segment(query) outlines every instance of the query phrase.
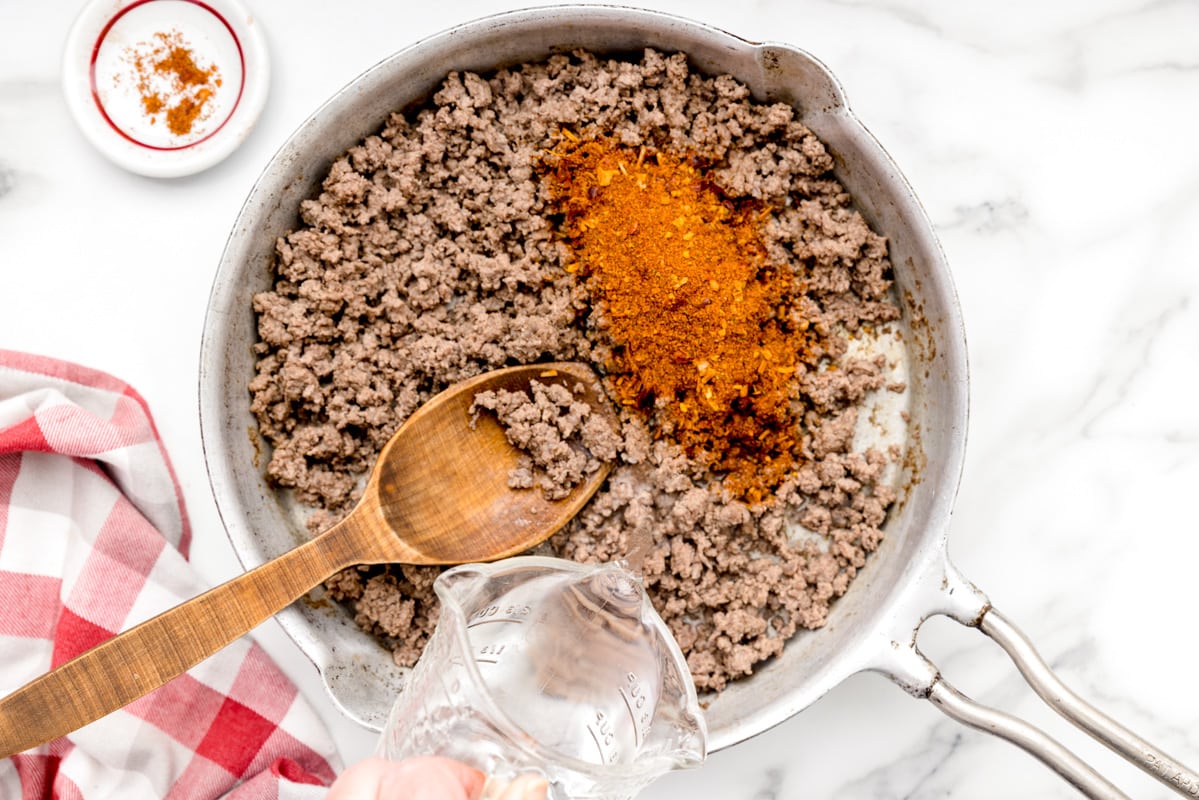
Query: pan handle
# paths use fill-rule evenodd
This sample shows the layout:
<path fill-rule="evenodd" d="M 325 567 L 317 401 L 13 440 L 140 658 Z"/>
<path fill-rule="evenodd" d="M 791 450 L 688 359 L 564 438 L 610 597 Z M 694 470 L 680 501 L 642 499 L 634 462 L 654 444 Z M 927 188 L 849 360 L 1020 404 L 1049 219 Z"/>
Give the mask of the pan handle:
<path fill-rule="evenodd" d="M 942 552 L 908 601 L 910 608 L 922 608 L 915 630 L 931 615 L 944 615 L 983 632 L 1003 648 L 1032 689 L 1061 716 L 1183 797 L 1199 798 L 1199 775 L 1094 707 L 1070 690 L 1045 663 L 1026 636 L 988 601 L 983 593 L 961 576 Z M 884 661 L 875 667 L 913 695 L 926 699 L 955 721 L 1006 740 L 1030 753 L 1092 800 L 1128 800 L 1128 796 L 1044 731 L 1007 713 L 976 702 L 954 688 L 916 646 L 914 631 L 908 647 L 894 646 Z"/>
<path fill-rule="evenodd" d="M 1130 800 L 1130 798 L 1055 739 L 1029 723 L 1003 712 L 976 702 L 953 687 L 939 675 L 931 686 L 927 699 L 948 716 L 965 725 L 1009 741 L 1035 757 L 1092 800 Z"/>
<path fill-rule="evenodd" d="M 1029 640 L 1017 627 L 992 606 L 984 612 L 976 627 L 1004 649 L 1030 686 L 1057 713 L 1128 761 L 1184 797 L 1199 798 L 1199 775 L 1081 698 L 1062 682 L 1041 657 Z M 965 723 L 1013 740 L 991 726 L 1005 724 L 994 712 L 967 699 L 939 677 L 930 690 L 928 699 L 948 715 Z M 1039 756 L 1053 767 L 1057 768 L 1050 759 Z M 1061 753 L 1051 757 L 1060 761 Z"/>

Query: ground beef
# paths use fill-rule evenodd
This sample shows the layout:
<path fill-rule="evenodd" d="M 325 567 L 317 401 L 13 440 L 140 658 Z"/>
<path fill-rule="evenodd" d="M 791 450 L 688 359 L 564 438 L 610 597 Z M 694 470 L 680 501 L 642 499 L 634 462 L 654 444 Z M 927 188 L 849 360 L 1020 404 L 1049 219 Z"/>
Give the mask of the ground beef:
<path fill-rule="evenodd" d="M 609 561 L 637 549 L 649 595 L 681 644 L 699 689 L 716 691 L 781 650 L 792 632 L 825 624 L 830 602 L 843 593 L 879 542 L 894 491 L 880 479 L 893 453 L 853 450 L 853 433 L 864 398 L 888 384 L 882 357 L 852 357 L 849 342 L 897 318 L 885 240 L 870 229 L 833 175 L 831 155 L 787 104 L 758 104 L 735 79 L 693 73 L 685 57 L 647 50 L 638 60 L 600 59 L 583 51 L 486 75 L 450 73 L 426 106 L 411 115 L 398 114 L 333 164 L 318 196 L 301 204 L 301 225 L 277 241 L 274 287 L 252 299 L 258 321 L 257 374 L 249 387 L 259 430 L 272 449 L 267 478 L 315 510 L 308 526 L 320 530 L 349 509 L 383 444 L 421 403 L 446 386 L 484 371 L 520 363 L 580 360 L 602 365 L 613 344 L 587 325 L 591 297 L 568 270 L 570 252 L 557 234 L 548 190 L 538 178 L 543 159 L 563 134 L 614 137 L 625 145 L 703 155 L 712 181 L 731 197 L 749 197 L 769 210 L 761 230 L 769 261 L 792 272 L 804 291 L 788 313 L 821 332 L 829 354 L 822 368 L 797 374 L 795 399 L 804 438 L 804 464 L 768 501 L 751 506 L 731 496 L 720 480 L 668 438 L 656 436 L 638 411 L 623 408 L 610 454 L 617 462 L 606 483 L 574 520 L 548 542 L 549 552 L 581 561 Z M 360 625 L 393 646 L 397 663 L 413 664 L 435 623 L 434 568 L 392 566 L 350 569 L 328 582 L 329 594 L 351 606 Z"/>
<path fill-rule="evenodd" d="M 584 400 L 576 397 L 562 384 L 546 384 L 535 380 L 530 382 L 530 392 L 491 390 L 477 393 L 470 409 L 474 417 L 484 410 L 493 412 L 504 431 L 507 441 L 520 452 L 517 467 L 510 472 L 508 485 L 515 489 L 537 488 L 550 501 L 563 499 L 586 478 L 598 471 L 603 463 L 618 459 L 620 439 L 601 414 Z"/>

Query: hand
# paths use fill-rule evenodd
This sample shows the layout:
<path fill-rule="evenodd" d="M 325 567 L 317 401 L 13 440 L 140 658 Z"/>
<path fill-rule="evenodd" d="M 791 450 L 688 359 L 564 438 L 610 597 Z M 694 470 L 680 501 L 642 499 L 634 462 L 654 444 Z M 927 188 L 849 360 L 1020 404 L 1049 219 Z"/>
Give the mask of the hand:
<path fill-rule="evenodd" d="M 453 759 L 431 756 L 418 756 L 396 762 L 377 758 L 370 758 L 353 765 L 338 777 L 331 787 L 326 800 L 478 800 L 486 783 L 486 775 Z M 547 793 L 547 783 L 540 776 L 525 775 L 517 778 L 505 787 L 496 800 L 543 800 Z"/>
<path fill-rule="evenodd" d="M 354 764 L 337 778 L 330 789 L 326 800 L 475 800 L 481 792 L 486 779 L 483 773 L 451 759 L 436 757 L 415 757 L 398 762 L 377 758 L 370 758 Z"/>

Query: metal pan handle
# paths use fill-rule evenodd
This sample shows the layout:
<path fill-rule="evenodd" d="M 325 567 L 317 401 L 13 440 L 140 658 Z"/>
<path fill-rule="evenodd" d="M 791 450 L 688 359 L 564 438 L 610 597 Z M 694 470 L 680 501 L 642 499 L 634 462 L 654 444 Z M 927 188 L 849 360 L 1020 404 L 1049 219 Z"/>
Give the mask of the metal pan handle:
<path fill-rule="evenodd" d="M 1043 660 L 1026 636 L 1009 620 L 994 608 L 990 606 L 978 621 L 977 627 L 1003 648 L 1033 690 L 1052 708 L 1070 722 L 1166 786 L 1186 797 L 1199 797 L 1199 775 L 1082 699 L 1064 684 Z M 930 689 L 928 699 L 947 715 L 963 723 L 1009 740 L 1029 751 L 1091 797 L 1120 798 L 1125 796 L 1105 781 L 1095 786 L 1083 785 L 1074 778 L 1089 778 L 1085 774 L 1071 775 L 1060 769 L 1078 759 L 1048 737 L 1029 736 L 1028 726 L 1002 713 L 976 703 L 955 690 L 939 676 Z"/>
<path fill-rule="evenodd" d="M 942 551 L 940 559 L 935 557 L 907 603 L 910 611 L 919 611 L 915 631 L 931 615 L 945 615 L 969 627 L 977 628 L 1002 647 L 1033 690 L 1058 714 L 1183 797 L 1199 798 L 1199 775 L 1085 701 L 1062 683 L 1019 629 L 991 605 L 984 594 L 960 575 Z M 1128 796 L 1051 736 L 1026 721 L 973 700 L 954 688 L 928 659 L 917 649 L 914 630 L 907 647 L 895 647 L 875 668 L 917 697 L 924 698 L 954 720 L 1011 742 L 1031 754 L 1092 800 L 1128 800 Z M 897 634 L 892 641 L 896 646 L 901 639 Z"/>
<path fill-rule="evenodd" d="M 999 710 L 975 702 L 938 676 L 926 698 L 953 720 L 1011 742 L 1035 757 L 1092 800 L 1130 800 L 1130 798 L 1077 756 L 1039 728 Z"/>

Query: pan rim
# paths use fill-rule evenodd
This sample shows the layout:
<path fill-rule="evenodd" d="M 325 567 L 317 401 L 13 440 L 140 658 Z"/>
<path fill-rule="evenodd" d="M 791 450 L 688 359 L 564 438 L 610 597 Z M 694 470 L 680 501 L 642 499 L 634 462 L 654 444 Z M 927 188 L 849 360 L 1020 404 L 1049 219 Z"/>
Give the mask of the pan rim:
<path fill-rule="evenodd" d="M 229 419 L 227 388 L 239 378 L 228 373 L 230 349 L 240 346 L 230 338 L 230 318 L 245 290 L 238 279 L 249 268 L 245 238 L 251 234 L 255 218 L 282 201 L 280 194 L 298 171 L 321 169 L 300 163 L 300 143 L 353 103 L 354 95 L 385 83 L 387 75 L 412 66 L 451 45 L 460 49 L 481 38 L 565 24 L 581 27 L 603 25 L 707 41 L 715 51 L 722 48 L 744 60 L 755 61 L 764 53 L 798 53 L 827 78 L 821 114 L 854 134 L 856 144 L 906 205 L 903 210 L 919 237 L 937 285 L 922 287 L 941 299 L 940 335 L 933 366 L 944 371 L 947 390 L 942 400 L 947 433 L 940 457 L 927 467 L 921 478 L 932 491 L 923 514 L 918 553 L 931 558 L 944 550 L 950 511 L 964 462 L 968 392 L 965 335 L 946 259 L 931 225 L 912 188 L 881 145 L 849 109 L 838 81 L 822 63 L 806 52 L 785 44 L 753 42 L 709 25 L 669 14 L 624 6 L 565 4 L 504 12 L 462 23 L 403 48 L 358 76 L 310 115 L 268 162 L 243 204 L 221 257 L 209 301 L 201 344 L 199 397 L 202 446 L 217 510 L 239 560 L 248 569 L 267 557 L 255 543 L 246 504 L 268 497 L 238 484 L 231 438 L 247 431 Z M 797 713 L 851 674 L 874 666 L 872 659 L 879 635 L 889 624 L 887 609 L 895 607 L 920 559 L 911 559 L 875 605 L 882 609 L 854 639 L 855 643 L 799 691 L 781 692 L 774 701 L 755 710 L 731 715 L 732 724 L 710 725 L 709 751 L 722 749 L 771 728 Z M 285 632 L 316 665 L 334 702 L 351 718 L 378 731 L 388 708 L 369 720 L 334 687 L 332 675 L 344 667 L 315 632 L 306 610 L 294 605 L 278 615 Z M 398 671 L 387 679 L 403 680 Z"/>

